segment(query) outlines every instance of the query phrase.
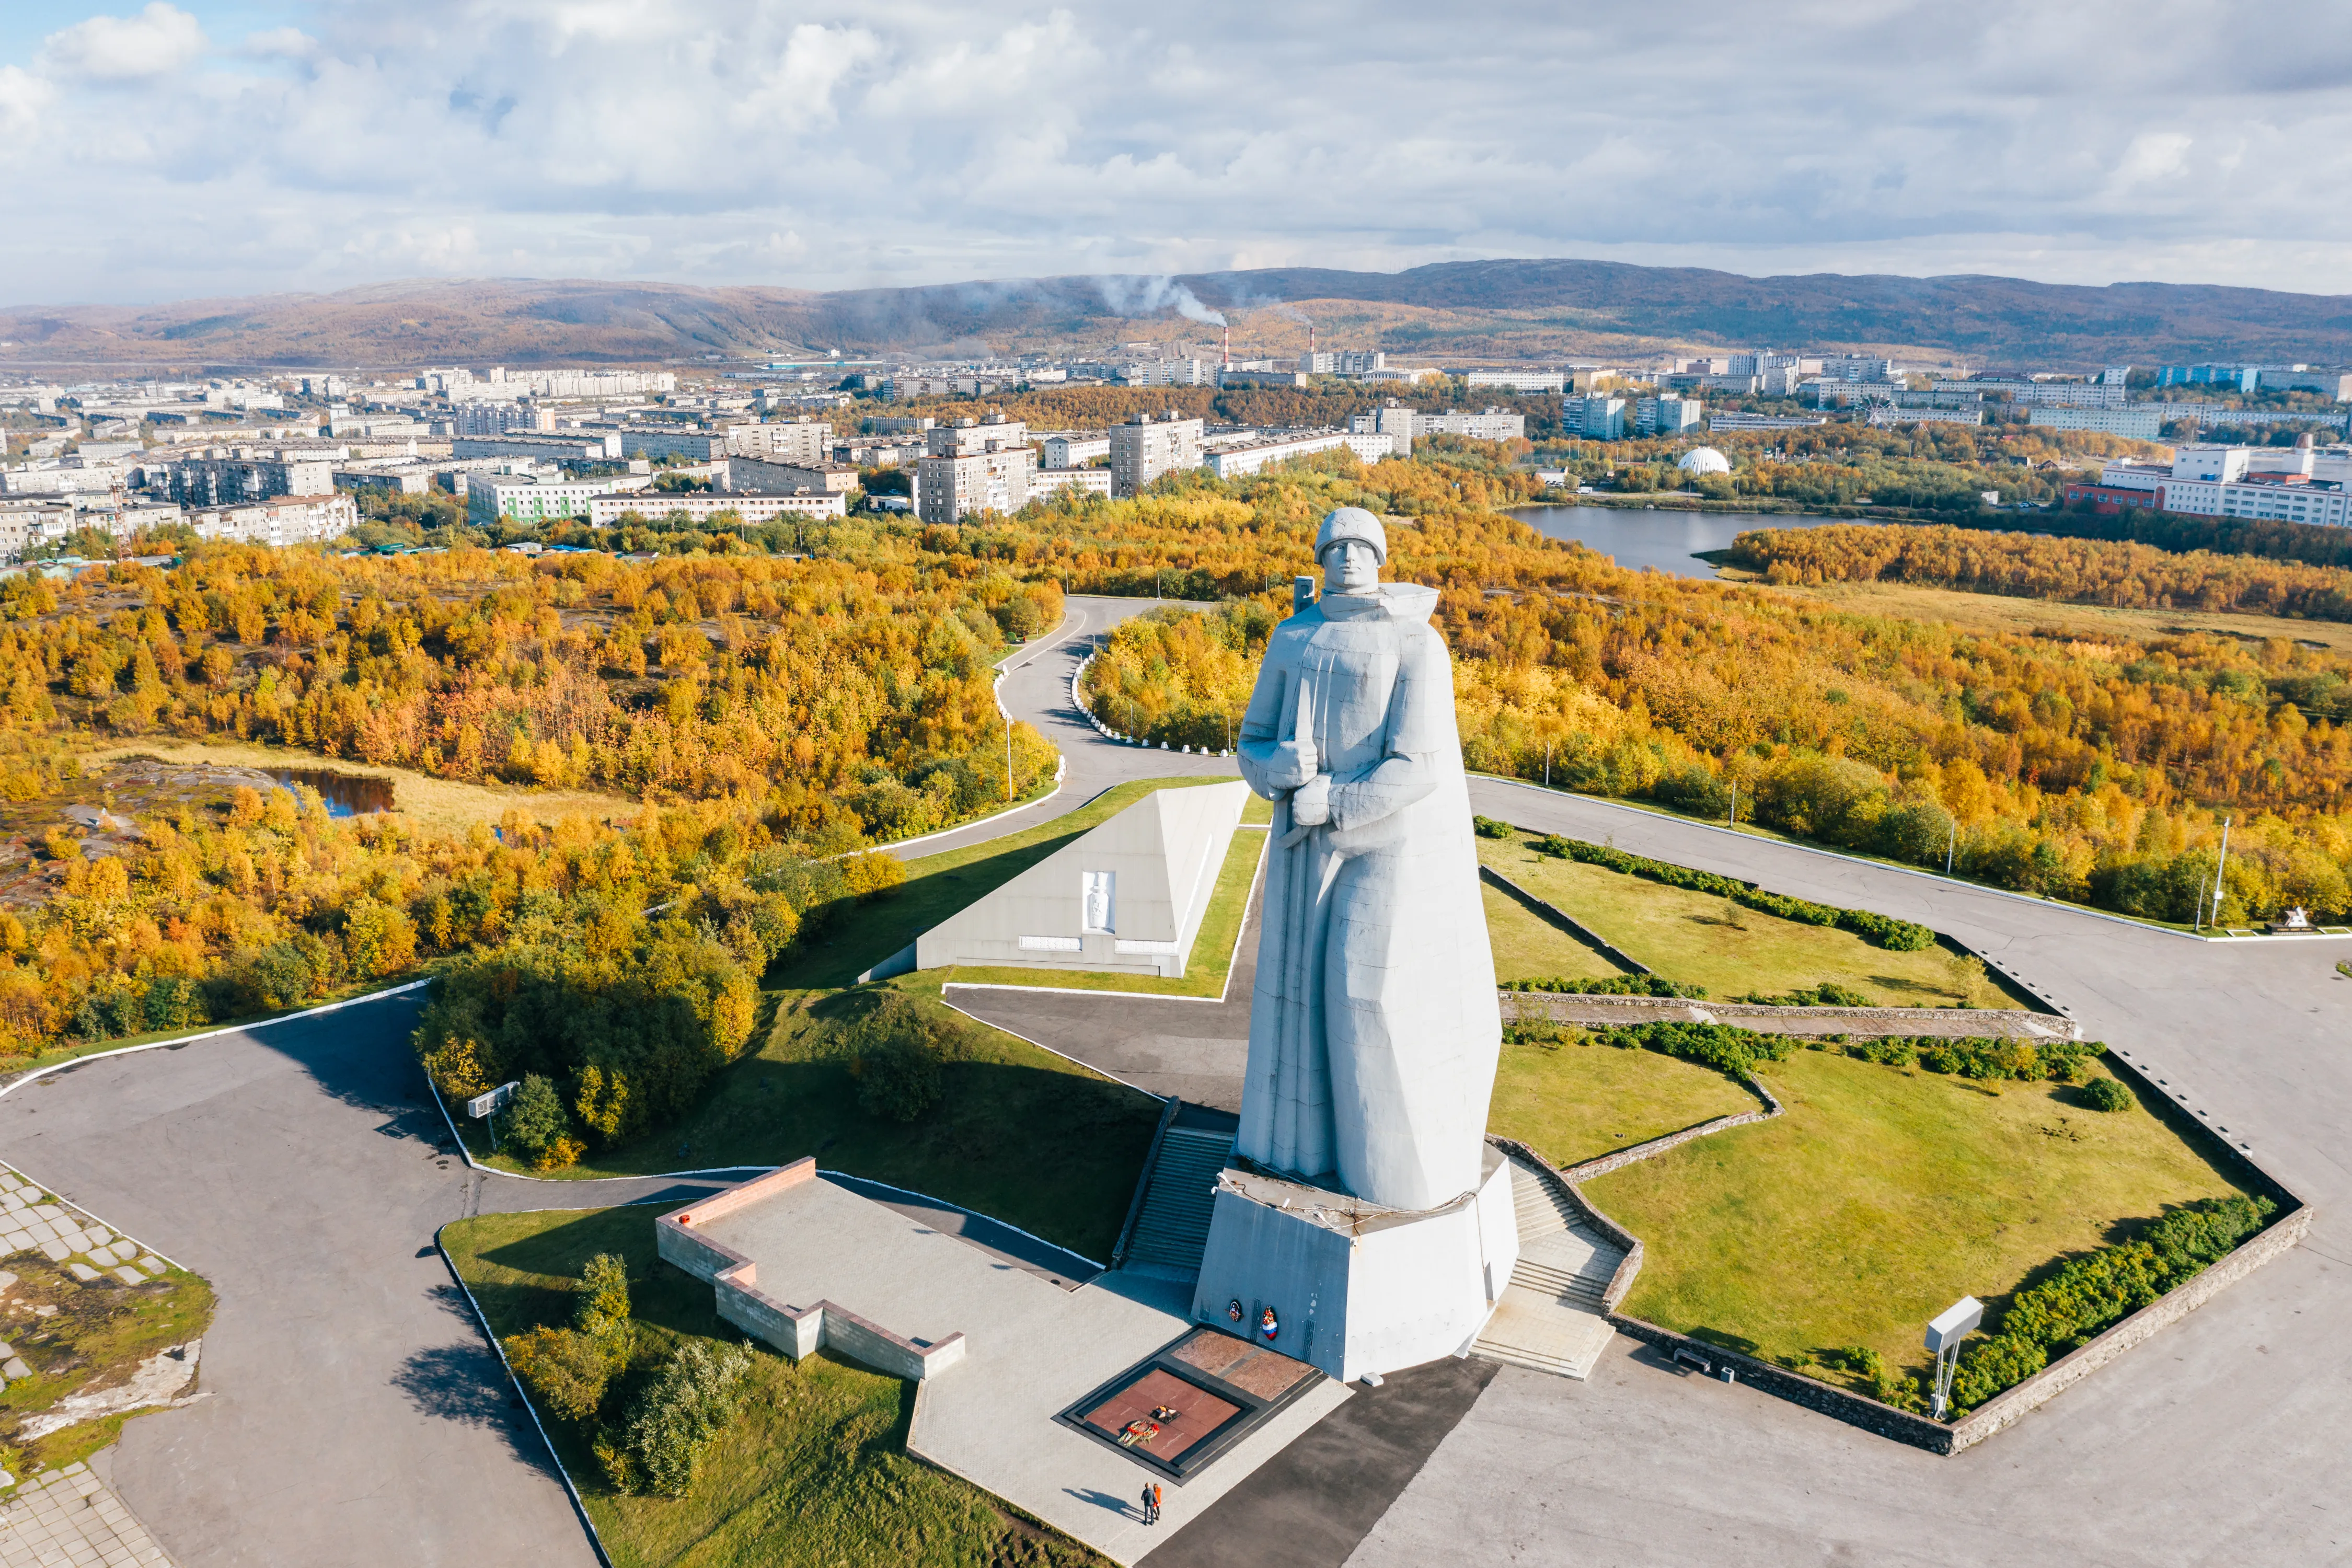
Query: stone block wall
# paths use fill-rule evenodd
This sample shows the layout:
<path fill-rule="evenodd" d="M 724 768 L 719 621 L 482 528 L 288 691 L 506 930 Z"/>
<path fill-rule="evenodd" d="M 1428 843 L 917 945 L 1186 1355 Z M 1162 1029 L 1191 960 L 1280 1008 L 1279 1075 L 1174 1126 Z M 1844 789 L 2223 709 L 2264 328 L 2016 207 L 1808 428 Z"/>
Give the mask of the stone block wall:
<path fill-rule="evenodd" d="M 2029 1041 L 2081 1038 L 2080 1026 L 2069 1018 L 2019 1009 L 1852 1007 L 1801 1007 L 1655 997 L 1503 991 L 1498 995 L 1505 1021 L 1538 1020 L 1583 1025 L 1618 1026 L 1664 1021 L 1732 1025 L 1760 1032 L 1811 1037 L 1834 1035 L 2011 1038 Z"/>

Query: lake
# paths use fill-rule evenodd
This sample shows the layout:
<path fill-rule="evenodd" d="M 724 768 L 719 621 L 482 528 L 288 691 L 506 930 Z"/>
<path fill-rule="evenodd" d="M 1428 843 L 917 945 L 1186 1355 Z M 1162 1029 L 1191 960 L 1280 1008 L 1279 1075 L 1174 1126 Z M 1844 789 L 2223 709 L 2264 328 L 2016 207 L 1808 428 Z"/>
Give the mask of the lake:
<path fill-rule="evenodd" d="M 1791 529 L 1814 527 L 1844 520 L 1798 514 L 1768 514 L 1570 506 L 1511 508 L 1510 513 L 1551 538 L 1575 540 L 1632 569 L 1649 567 L 1678 576 L 1715 578 L 1720 575 L 1711 563 L 1696 558 L 1698 552 L 1727 549 L 1740 531 L 1760 528 Z"/>

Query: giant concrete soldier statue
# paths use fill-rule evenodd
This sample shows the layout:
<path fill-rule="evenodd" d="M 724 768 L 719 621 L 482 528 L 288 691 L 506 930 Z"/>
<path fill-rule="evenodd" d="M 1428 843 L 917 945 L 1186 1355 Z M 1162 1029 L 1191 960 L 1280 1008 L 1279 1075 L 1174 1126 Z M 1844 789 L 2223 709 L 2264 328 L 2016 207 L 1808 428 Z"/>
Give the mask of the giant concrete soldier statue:
<path fill-rule="evenodd" d="M 1315 547 L 1326 584 L 1322 597 L 1276 628 L 1241 731 L 1240 764 L 1244 780 L 1276 805 L 1237 1152 L 1260 1167 L 1396 1209 L 1426 1211 L 1480 1185 L 1485 1127 L 1499 1049 L 1499 1017 L 1455 721 L 1450 654 L 1431 621 L 1436 590 L 1378 581 L 1388 552 L 1382 523 L 1368 510 L 1343 507 L 1324 519 Z"/>

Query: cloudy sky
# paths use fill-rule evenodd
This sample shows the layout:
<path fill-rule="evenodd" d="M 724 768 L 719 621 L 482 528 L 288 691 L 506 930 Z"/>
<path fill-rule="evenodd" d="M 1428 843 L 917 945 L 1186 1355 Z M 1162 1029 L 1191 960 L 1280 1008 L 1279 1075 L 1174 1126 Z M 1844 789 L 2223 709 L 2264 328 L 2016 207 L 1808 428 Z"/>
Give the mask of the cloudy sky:
<path fill-rule="evenodd" d="M 1307 264 L 1387 269 L 1465 257 L 1570 256 L 1774 271 L 1995 272 L 2072 283 L 2150 279 L 2351 293 L 2352 34 L 2339 0 L 1990 0 L 1480 4 L 1097 4 L 1078 8 L 903 0 L 184 0 L 100 8 L 71 0 L 0 5 L 0 304 L 132 301 L 342 286 L 408 276 L 622 277 L 830 288 L 995 277 Z"/>

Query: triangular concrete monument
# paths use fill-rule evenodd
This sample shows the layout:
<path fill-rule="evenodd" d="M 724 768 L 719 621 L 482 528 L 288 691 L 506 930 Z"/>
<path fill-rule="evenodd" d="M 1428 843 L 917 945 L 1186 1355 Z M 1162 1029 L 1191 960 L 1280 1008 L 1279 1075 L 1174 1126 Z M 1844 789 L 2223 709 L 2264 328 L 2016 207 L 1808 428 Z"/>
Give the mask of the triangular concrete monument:
<path fill-rule="evenodd" d="M 1157 789 L 917 939 L 915 968 L 983 965 L 1119 973 L 1181 978 L 1250 790 L 1236 782 Z"/>

